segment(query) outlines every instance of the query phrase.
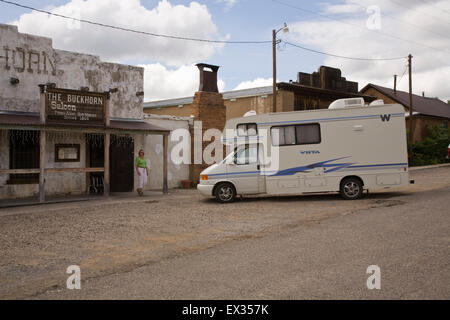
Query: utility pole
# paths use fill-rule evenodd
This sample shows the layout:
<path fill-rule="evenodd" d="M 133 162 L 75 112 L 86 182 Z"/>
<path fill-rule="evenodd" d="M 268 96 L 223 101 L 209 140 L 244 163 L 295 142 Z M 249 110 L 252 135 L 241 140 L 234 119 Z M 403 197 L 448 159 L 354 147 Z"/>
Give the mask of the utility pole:
<path fill-rule="evenodd" d="M 272 32 L 272 40 L 273 60 L 273 112 L 277 112 L 276 101 L 277 97 L 276 78 L 276 47 L 277 41 L 276 36 L 278 32 L 282 30 L 286 33 L 290 31 L 286 23 L 284 23 L 283 27 L 282 27 L 277 30 L 274 29 Z"/>
<path fill-rule="evenodd" d="M 272 31 L 272 38 L 273 60 L 273 112 L 276 112 L 276 102 L 277 98 L 276 93 L 277 95 L 276 86 L 276 33 L 277 33 L 275 29 L 273 30 Z"/>
<path fill-rule="evenodd" d="M 413 130 L 414 129 L 413 122 L 413 113 L 412 92 L 412 56 L 410 53 L 408 56 L 408 61 L 409 81 L 409 132 L 409 164 L 411 164 L 413 156 L 413 147 L 412 149 L 414 133 Z"/>

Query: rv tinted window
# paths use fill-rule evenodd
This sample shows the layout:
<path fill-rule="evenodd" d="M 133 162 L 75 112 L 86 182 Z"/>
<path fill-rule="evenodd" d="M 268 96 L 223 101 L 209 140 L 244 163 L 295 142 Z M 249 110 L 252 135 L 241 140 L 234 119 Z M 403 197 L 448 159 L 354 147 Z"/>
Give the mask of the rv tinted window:
<path fill-rule="evenodd" d="M 277 146 L 283 145 L 284 143 L 284 131 L 282 127 L 274 127 L 270 129 L 272 130 L 271 131 L 272 145 Z"/>
<path fill-rule="evenodd" d="M 306 124 L 304 125 L 297 125 L 296 128 L 296 132 L 297 144 L 317 144 L 321 142 L 320 128 L 319 124 Z"/>
<path fill-rule="evenodd" d="M 237 135 L 240 136 L 246 136 L 247 134 L 247 128 L 246 124 L 241 124 L 237 126 Z"/>
<path fill-rule="evenodd" d="M 257 134 L 257 127 L 256 123 L 247 123 L 245 124 L 241 124 L 237 125 L 237 135 L 240 136 L 256 136 Z"/>
<path fill-rule="evenodd" d="M 295 128 L 294 126 L 286 126 L 285 128 L 284 126 L 285 136 L 285 145 L 296 145 Z"/>
<path fill-rule="evenodd" d="M 255 124 L 248 124 L 247 127 L 247 133 L 249 136 L 253 136 L 257 135 L 257 125 Z"/>
<path fill-rule="evenodd" d="M 295 138 L 295 126 L 284 126 L 282 127 L 275 127 L 271 128 L 272 145 L 276 146 L 291 145 L 295 145 L 296 143 Z"/>

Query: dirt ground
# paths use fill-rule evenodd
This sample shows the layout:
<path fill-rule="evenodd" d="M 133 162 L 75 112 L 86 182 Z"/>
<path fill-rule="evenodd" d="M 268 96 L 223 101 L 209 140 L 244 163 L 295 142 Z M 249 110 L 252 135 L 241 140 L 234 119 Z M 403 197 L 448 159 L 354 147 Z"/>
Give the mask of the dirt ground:
<path fill-rule="evenodd" d="M 4 209 L 0 209 L 0 298 L 32 298 L 44 292 L 65 287 L 67 277 L 66 268 L 70 265 L 81 266 L 83 281 L 107 275 L 126 272 L 168 258 L 182 255 L 212 247 L 233 240 L 261 237 L 266 234 L 297 226 L 318 223 L 326 219 L 355 213 L 367 209 L 394 206 L 401 203 L 398 196 L 450 186 L 450 166 L 413 171 L 409 174 L 417 183 L 408 187 L 373 193 L 358 201 L 344 201 L 336 194 L 280 197 L 248 198 L 226 205 L 221 205 L 212 200 L 201 197 L 196 190 L 171 190 L 170 194 L 140 198 L 71 203 Z M 395 195 L 397 200 L 390 200 Z"/>

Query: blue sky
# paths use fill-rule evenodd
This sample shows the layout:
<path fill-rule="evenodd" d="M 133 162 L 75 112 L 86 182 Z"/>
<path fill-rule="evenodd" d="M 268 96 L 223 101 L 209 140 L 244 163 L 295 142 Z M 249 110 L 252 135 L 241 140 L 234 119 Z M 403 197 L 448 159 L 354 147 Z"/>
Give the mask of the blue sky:
<path fill-rule="evenodd" d="M 313 49 L 354 57 L 390 57 L 405 56 L 411 52 L 414 56 L 415 70 L 415 92 L 420 93 L 424 91 L 440 98 L 450 98 L 450 86 L 442 81 L 450 76 L 449 60 L 450 56 L 449 38 L 445 36 L 449 34 L 450 9 L 449 1 L 427 1 L 426 5 L 421 1 L 396 0 L 362 1 L 349 0 L 316 2 L 292 0 L 278 0 L 290 6 L 270 0 L 223 0 L 195 1 L 205 7 L 193 6 L 190 1 L 164 0 L 170 8 L 166 13 L 175 12 L 176 5 L 185 10 L 172 23 L 182 22 L 182 26 L 163 26 L 165 19 L 163 11 L 159 11 L 158 22 L 152 27 L 152 20 L 132 27 L 143 30 L 174 34 L 189 37 L 207 37 L 211 39 L 228 39 L 233 41 L 260 40 L 271 40 L 271 29 L 281 27 L 285 21 L 291 30 L 288 34 L 279 33 L 281 38 Z M 65 30 L 64 32 L 50 21 L 42 22 L 47 19 L 45 14 L 35 13 L 25 19 L 23 15 L 31 11 L 0 3 L 0 23 L 17 22 L 20 31 L 53 37 L 55 48 L 98 54 L 103 59 L 146 67 L 146 100 L 152 100 L 190 95 L 194 89 L 188 82 L 193 82 L 193 64 L 203 62 L 220 65 L 221 90 L 232 90 L 248 81 L 246 87 L 259 84 L 269 85 L 272 74 L 272 44 L 227 44 L 220 48 L 203 47 L 182 41 L 170 40 L 162 45 L 151 38 L 130 34 L 126 35 L 126 39 L 140 39 L 129 44 L 130 52 L 106 41 L 101 47 L 94 38 L 91 43 L 79 49 L 76 41 L 68 41 L 78 30 Z M 277 80 L 283 81 L 295 80 L 299 71 L 310 72 L 317 70 L 323 64 L 341 68 L 343 76 L 350 80 L 359 81 L 360 89 L 369 82 L 385 85 L 390 85 L 393 74 L 403 75 L 406 61 L 376 62 L 365 62 L 333 58 L 281 44 L 277 50 Z M 125 9 L 123 17 L 119 14 L 107 17 L 101 15 L 105 10 L 95 11 L 94 0 L 88 0 L 90 7 L 81 0 L 15 0 L 21 4 L 54 10 L 59 8 L 80 6 L 83 18 L 128 27 L 127 10 L 134 11 L 134 6 Z M 154 0 L 133 0 L 128 3 L 141 4 L 152 18 L 161 2 Z M 367 8 L 374 6 L 380 10 L 379 26 L 374 29 L 367 25 L 373 11 Z M 106 38 L 116 37 L 122 31 L 102 30 Z M 174 90 L 170 86 L 172 79 L 178 79 L 184 89 Z M 184 14 L 198 14 L 199 19 L 184 19 Z M 403 77 L 399 88 L 406 89 L 407 80 Z M 110 0 L 112 9 L 119 4 L 118 0 Z M 164 52 L 156 52 L 163 47 L 171 57 L 165 57 Z M 83 38 L 91 34 L 84 31 Z M 70 15 L 66 8 L 63 13 Z"/>

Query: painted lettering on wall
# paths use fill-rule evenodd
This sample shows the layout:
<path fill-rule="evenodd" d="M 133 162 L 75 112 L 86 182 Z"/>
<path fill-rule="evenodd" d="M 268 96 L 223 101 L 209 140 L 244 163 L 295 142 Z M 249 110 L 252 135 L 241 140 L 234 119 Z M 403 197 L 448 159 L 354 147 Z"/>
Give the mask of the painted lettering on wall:
<path fill-rule="evenodd" d="M 12 69 L 19 73 L 26 71 L 30 73 L 44 74 L 48 74 L 57 75 L 57 71 L 56 64 L 53 58 L 51 58 L 47 52 L 43 51 L 38 51 L 30 49 L 26 49 L 19 47 L 11 48 L 7 46 L 3 46 L 2 51 L 0 55 L 0 59 L 1 67 L 5 70 L 10 70 Z"/>

